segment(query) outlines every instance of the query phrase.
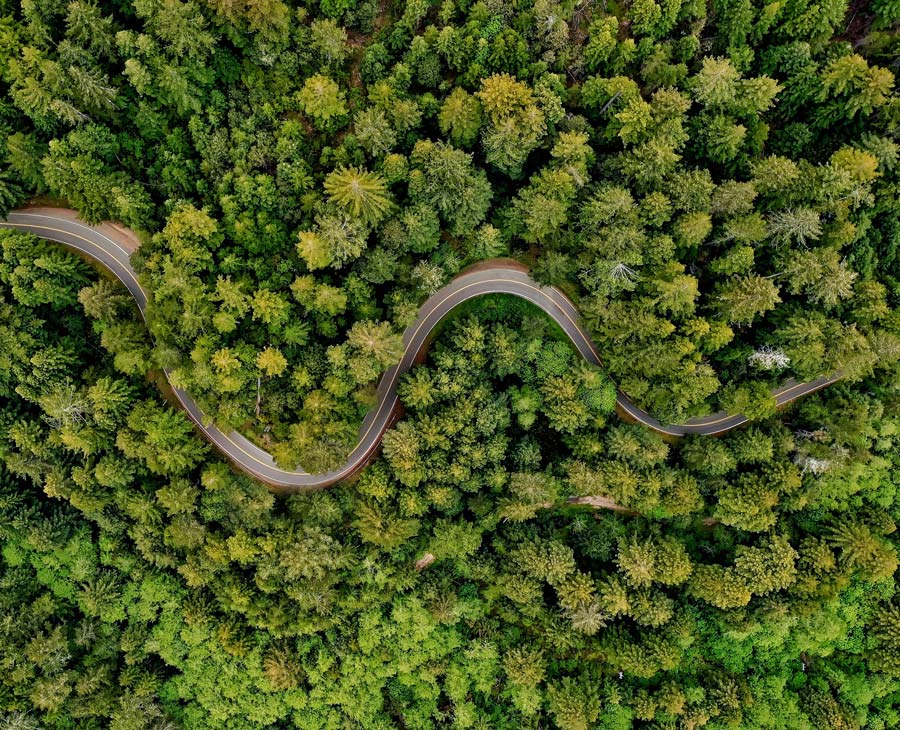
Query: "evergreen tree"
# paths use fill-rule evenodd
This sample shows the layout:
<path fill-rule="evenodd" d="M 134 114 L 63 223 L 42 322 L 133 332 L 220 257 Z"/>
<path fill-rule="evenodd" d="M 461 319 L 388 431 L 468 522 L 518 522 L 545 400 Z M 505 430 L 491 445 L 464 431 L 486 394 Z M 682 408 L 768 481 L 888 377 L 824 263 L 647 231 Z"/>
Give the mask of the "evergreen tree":
<path fill-rule="evenodd" d="M 324 188 L 331 202 L 337 206 L 354 219 L 359 219 L 371 226 L 377 225 L 390 211 L 392 204 L 383 179 L 379 176 L 359 168 L 339 168 L 326 177 Z"/>

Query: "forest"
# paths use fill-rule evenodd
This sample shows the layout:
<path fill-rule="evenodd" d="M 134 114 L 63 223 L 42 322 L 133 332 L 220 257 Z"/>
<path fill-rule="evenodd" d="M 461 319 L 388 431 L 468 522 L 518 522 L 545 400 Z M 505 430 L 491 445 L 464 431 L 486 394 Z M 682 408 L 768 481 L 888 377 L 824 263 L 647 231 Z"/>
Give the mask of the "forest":
<path fill-rule="evenodd" d="M 900 0 L 0 0 L 0 217 L 29 205 L 71 207 L 89 224 L 112 221 L 136 232 L 133 266 L 149 299 L 143 320 L 131 296 L 102 266 L 29 233 L 0 228 L 0 730 L 429 730 L 886 730 L 900 726 L 900 100 Z M 511 259 L 571 298 L 601 357 L 602 369 L 587 364 L 546 314 L 516 297 L 487 295 L 454 310 L 397 389 L 403 408 L 369 464 L 353 477 L 320 492 L 280 494 L 231 465 L 177 406 L 173 387 L 190 392 L 212 424 L 239 431 L 287 468 L 322 473 L 346 461 L 385 370 L 400 360 L 403 334 L 426 299 L 473 265 Z M 722 411 L 751 421 L 723 436 L 666 437 L 615 412 L 616 387 L 665 424 Z M 831 375 L 840 381 L 777 409 L 772 388 Z"/>

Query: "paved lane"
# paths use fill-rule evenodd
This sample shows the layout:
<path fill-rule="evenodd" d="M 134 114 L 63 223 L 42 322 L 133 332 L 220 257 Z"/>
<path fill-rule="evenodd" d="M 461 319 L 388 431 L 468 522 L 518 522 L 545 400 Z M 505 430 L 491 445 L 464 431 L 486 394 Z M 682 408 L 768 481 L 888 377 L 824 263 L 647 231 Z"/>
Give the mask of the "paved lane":
<path fill-rule="evenodd" d="M 342 467 L 331 472 L 316 474 L 279 468 L 270 455 L 236 431 L 223 432 L 209 421 L 189 394 L 180 388 L 172 389 L 182 406 L 204 435 L 226 456 L 242 470 L 284 492 L 308 491 L 330 486 L 358 471 L 377 449 L 383 434 L 390 425 L 398 405 L 396 388 L 399 377 L 410 369 L 435 327 L 455 307 L 478 296 L 501 293 L 520 297 L 539 307 L 562 328 L 580 354 L 592 364 L 601 365 L 599 353 L 580 322 L 578 313 L 571 301 L 557 288 L 540 286 L 523 270 L 504 262 L 486 262 L 476 270 L 462 274 L 423 303 L 415 322 L 404 332 L 404 352 L 400 363 L 384 372 L 377 389 L 377 405 L 364 417 L 357 444 Z M 73 210 L 35 207 L 12 212 L 0 226 L 29 232 L 79 251 L 101 264 L 123 283 L 134 298 L 144 318 L 148 295 L 140 285 L 130 262 L 130 247 L 135 240 L 123 230 L 109 225 L 89 226 L 78 219 Z M 617 394 L 617 407 L 636 421 L 661 433 L 677 436 L 689 434 L 716 435 L 748 422 L 744 416 L 718 413 L 673 425 L 663 424 L 638 407 L 620 390 Z M 773 392 L 780 406 L 835 382 L 839 376 L 827 376 L 805 384 L 790 380 Z"/>

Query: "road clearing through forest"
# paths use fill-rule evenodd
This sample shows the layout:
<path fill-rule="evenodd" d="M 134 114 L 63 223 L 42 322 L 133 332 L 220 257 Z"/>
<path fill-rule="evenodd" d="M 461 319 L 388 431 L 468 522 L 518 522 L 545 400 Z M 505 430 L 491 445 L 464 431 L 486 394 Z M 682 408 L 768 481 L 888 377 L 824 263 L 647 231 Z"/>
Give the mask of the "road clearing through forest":
<path fill-rule="evenodd" d="M 282 492 L 303 492 L 328 487 L 352 475 L 364 466 L 377 449 L 399 406 L 396 389 L 399 378 L 412 367 L 432 331 L 451 310 L 470 299 L 491 294 L 508 294 L 527 300 L 542 310 L 560 326 L 583 358 L 592 364 L 602 367 L 600 357 L 573 304 L 558 288 L 538 285 L 521 267 L 498 261 L 481 263 L 473 270 L 462 273 L 424 302 L 415 321 L 403 333 L 404 351 L 399 363 L 385 371 L 377 386 L 377 404 L 365 416 L 359 434 L 359 439 L 344 465 L 332 471 L 316 474 L 280 468 L 269 454 L 236 431 L 224 432 L 211 423 L 188 392 L 172 386 L 178 401 L 206 438 L 243 471 Z M 76 211 L 62 208 L 34 207 L 13 211 L 0 226 L 27 232 L 78 251 L 103 266 L 129 290 L 145 320 L 148 297 L 129 261 L 137 236 L 121 226 L 112 224 L 88 225 L 79 219 Z M 681 424 L 665 425 L 637 406 L 622 392 L 617 389 L 617 409 L 631 419 L 660 433 L 672 436 L 722 434 L 747 422 L 747 417 L 722 412 L 691 419 Z M 779 407 L 840 380 L 832 374 L 803 384 L 791 379 L 772 392 Z"/>

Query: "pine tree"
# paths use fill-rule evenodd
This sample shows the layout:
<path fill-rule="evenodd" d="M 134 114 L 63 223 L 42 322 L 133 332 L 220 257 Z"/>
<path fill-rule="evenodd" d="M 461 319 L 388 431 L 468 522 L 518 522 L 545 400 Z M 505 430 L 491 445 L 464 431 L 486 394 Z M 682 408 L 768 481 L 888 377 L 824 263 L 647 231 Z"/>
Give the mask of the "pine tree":
<path fill-rule="evenodd" d="M 34 135 L 22 132 L 17 132 L 8 136 L 6 142 L 6 159 L 9 164 L 11 171 L 15 173 L 11 180 L 21 185 L 25 185 L 27 189 L 40 193 L 45 191 L 46 187 L 43 177 L 41 165 L 41 159 L 46 151 L 44 145 L 37 141 Z M 16 191 L 18 186 L 11 186 L 11 193 Z"/>
<path fill-rule="evenodd" d="M 462 87 L 456 87 L 443 103 L 438 117 L 441 132 L 447 136 L 453 144 L 463 148 L 471 147 L 477 139 L 483 120 L 482 110 L 478 98 L 469 94 Z"/>
<path fill-rule="evenodd" d="M 808 208 L 799 208 L 779 211 L 772 214 L 768 220 L 769 234 L 776 244 L 785 244 L 793 242 L 803 246 L 809 241 L 818 240 L 822 234 L 822 230 L 819 213 Z"/>
<path fill-rule="evenodd" d="M 653 545 L 648 541 L 641 541 L 635 538 L 626 539 L 622 538 L 619 542 L 616 561 L 619 568 L 630 585 L 637 587 L 648 587 L 656 577 L 656 552 Z"/>
<path fill-rule="evenodd" d="M 708 57 L 703 59 L 701 69 L 693 79 L 693 96 L 700 103 L 706 107 L 713 109 L 727 109 L 734 104 L 739 92 L 739 83 L 740 75 L 730 59 Z"/>
<path fill-rule="evenodd" d="M 382 443 L 384 455 L 397 479 L 402 483 L 408 486 L 416 486 L 426 477 L 426 471 L 420 441 L 412 424 L 405 422 L 401 422 L 398 427 L 389 431 L 384 435 Z"/>
<path fill-rule="evenodd" d="M 325 67 L 338 68 L 343 64 L 348 54 L 346 30 L 330 18 L 314 20 L 310 26 L 311 44 L 321 65 Z"/>
<path fill-rule="evenodd" d="M 539 106 L 532 90 L 525 84 L 506 74 L 498 74 L 482 80 L 481 87 L 476 94 L 482 104 L 490 124 L 483 139 L 488 161 L 494 164 L 502 171 L 514 178 L 520 176 L 525 160 L 530 152 L 537 146 L 546 132 L 546 119 L 543 111 Z"/>
<path fill-rule="evenodd" d="M 838 56 L 828 63 L 821 78 L 822 82 L 820 98 L 829 102 L 834 110 L 834 115 L 852 118 L 858 115 L 867 116 L 886 103 L 894 82 L 894 76 L 889 70 L 875 66 L 871 67 L 863 57 L 857 54 Z"/>
<path fill-rule="evenodd" d="M 360 257 L 366 249 L 368 230 L 367 224 L 361 219 L 354 218 L 335 211 L 323 213 L 316 217 L 316 229 L 309 231 L 301 231 L 298 235 L 297 251 L 310 270 L 328 267 L 339 268 Z"/>
<path fill-rule="evenodd" d="M 475 169 L 471 155 L 443 143 L 420 140 L 416 144 L 410 157 L 413 170 L 410 174 L 410 194 L 412 198 L 432 206 L 449 225 L 451 233 L 458 235 L 470 234 L 483 221 L 489 207 L 492 191 L 485 174 Z"/>
<path fill-rule="evenodd" d="M 143 458 L 152 472 L 168 475 L 175 475 L 185 473 L 198 464 L 208 448 L 194 437 L 192 423 L 180 412 L 168 409 L 162 410 L 154 401 L 145 401 L 135 406 L 128 418 L 128 429 L 118 431 L 116 444 L 125 454 L 134 458 Z"/>
<path fill-rule="evenodd" d="M 665 585 L 680 585 L 687 581 L 692 571 L 692 563 L 685 547 L 676 537 L 657 539 L 654 546 L 654 555 L 655 581 Z"/>
<path fill-rule="evenodd" d="M 695 565 L 688 586 L 689 594 L 720 609 L 738 608 L 748 604 L 752 594 L 746 583 L 733 569 L 712 565 Z"/>
<path fill-rule="evenodd" d="M 778 293 L 778 289 L 772 280 L 754 275 L 746 275 L 732 279 L 729 283 L 718 286 L 714 295 L 717 309 L 728 323 L 749 324 L 758 316 L 774 308 L 781 300 Z"/>
<path fill-rule="evenodd" d="M 333 123 L 337 123 L 347 114 L 346 95 L 333 80 L 319 73 L 306 79 L 303 88 L 297 95 L 298 102 L 305 113 L 312 118 L 317 127 L 324 128 Z"/>
<path fill-rule="evenodd" d="M 89 287 L 82 288 L 78 293 L 78 300 L 84 308 L 88 315 L 96 319 L 108 322 L 114 321 L 118 312 L 123 309 L 130 300 L 128 296 L 122 292 L 121 287 L 105 279 L 100 279 Z"/>
<path fill-rule="evenodd" d="M 382 549 L 388 551 L 393 550 L 405 543 L 417 534 L 420 528 L 419 520 L 404 518 L 392 513 L 374 504 L 363 504 L 357 512 L 357 519 L 352 523 L 364 541 L 376 545 Z"/>
<path fill-rule="evenodd" d="M 754 595 L 765 595 L 774 591 L 786 589 L 796 581 L 796 562 L 798 555 L 785 536 L 776 536 L 756 547 L 742 546 L 737 549 L 734 565 L 735 573 L 743 580 Z"/>
<path fill-rule="evenodd" d="M 254 320 L 259 320 L 265 324 L 277 327 L 285 322 L 289 314 L 290 304 L 282 294 L 268 289 L 259 289 L 254 294 L 251 301 L 251 307 Z"/>
<path fill-rule="evenodd" d="M 20 179 L 15 170 L 0 170 L 0 216 L 4 216 L 17 207 L 24 201 L 26 194 L 20 183 Z"/>
<path fill-rule="evenodd" d="M 115 110 L 116 89 L 110 83 L 106 75 L 96 69 L 88 69 L 72 64 L 67 70 L 71 86 L 71 91 L 78 101 L 81 108 L 101 117 L 107 116 Z"/>
<path fill-rule="evenodd" d="M 777 404 L 767 382 L 752 381 L 740 385 L 732 384 L 723 389 L 720 394 L 720 401 L 725 411 L 733 415 L 742 415 L 751 420 L 760 420 L 772 417 L 777 412 Z"/>
<path fill-rule="evenodd" d="M 357 218 L 370 226 L 376 226 L 392 209 L 393 205 L 384 180 L 378 175 L 360 168 L 350 167 L 341 167 L 330 173 L 325 179 L 324 188 L 331 202 L 353 218 Z"/>
<path fill-rule="evenodd" d="M 832 309 L 842 301 L 853 296 L 853 286 L 858 274 L 849 268 L 846 261 L 841 261 L 836 250 L 829 248 L 818 248 L 806 251 L 790 252 L 785 256 L 782 268 L 788 278 L 793 293 L 803 292 L 808 294 L 811 301 L 821 303 L 827 308 Z"/>
<path fill-rule="evenodd" d="M 591 685 L 572 677 L 563 677 L 561 680 L 550 685 L 547 692 L 550 710 L 556 723 L 561 730 L 589 730 L 600 716 L 601 706 L 598 695 Z"/>
<path fill-rule="evenodd" d="M 364 360 L 370 362 L 375 369 L 380 371 L 400 360 L 404 348 L 402 336 L 393 332 L 389 323 L 383 322 L 362 321 L 355 323 L 348 333 L 347 338 L 347 343 L 351 351 L 351 360 Z"/>
<path fill-rule="evenodd" d="M 869 526 L 859 521 L 848 519 L 832 526 L 825 537 L 829 544 L 839 549 L 841 562 L 852 570 L 858 569 L 876 580 L 880 578 L 888 577 L 896 571 L 898 564 L 896 549 L 874 534 Z"/>
<path fill-rule="evenodd" d="M 893 604 L 887 604 L 878 608 L 872 617 L 871 626 L 871 635 L 875 646 L 868 659 L 870 666 L 879 671 L 883 671 L 895 677 L 900 676 L 900 607 Z"/>
<path fill-rule="evenodd" d="M 672 619 L 674 612 L 674 602 L 662 592 L 656 589 L 642 589 L 631 593 L 629 603 L 629 615 L 638 624 L 642 626 L 657 627 L 667 623 Z"/>
<path fill-rule="evenodd" d="M 375 107 L 369 107 L 359 112 L 354 119 L 354 133 L 359 142 L 372 158 L 381 157 L 389 153 L 397 143 L 397 135 L 391 126 L 383 110 Z M 393 175 L 388 175 L 389 180 L 393 181 Z"/>
<path fill-rule="evenodd" d="M 284 372 L 287 367 L 287 360 L 278 348 L 268 347 L 262 351 L 257 355 L 256 362 L 257 367 L 267 376 L 272 377 L 280 375 Z"/>
<path fill-rule="evenodd" d="M 538 649 L 533 649 L 523 645 L 515 647 L 506 652 L 502 661 L 503 669 L 511 683 L 525 687 L 537 687 L 544 679 L 546 675 L 545 659 L 542 652 Z"/>

